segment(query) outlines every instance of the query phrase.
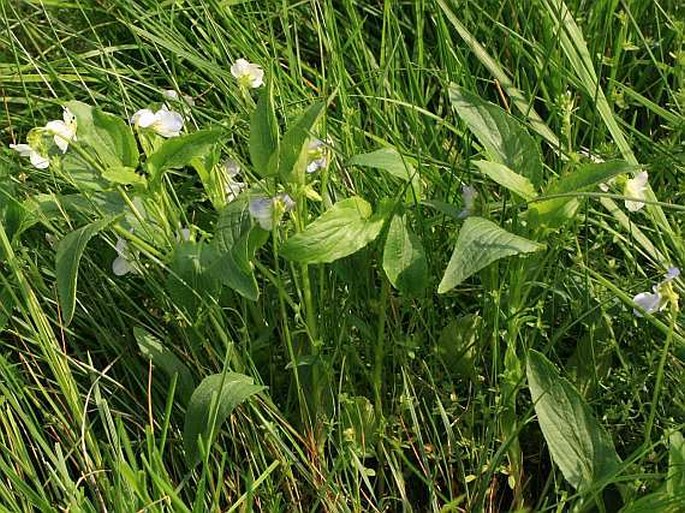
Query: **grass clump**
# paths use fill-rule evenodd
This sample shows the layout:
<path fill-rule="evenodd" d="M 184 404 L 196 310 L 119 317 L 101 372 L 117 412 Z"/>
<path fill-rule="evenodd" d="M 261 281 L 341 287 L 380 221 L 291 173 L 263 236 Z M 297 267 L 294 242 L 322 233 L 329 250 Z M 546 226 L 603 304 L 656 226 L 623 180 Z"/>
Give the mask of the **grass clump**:
<path fill-rule="evenodd" d="M 682 242 L 683 28 L 680 2 L 613 4 L 540 0 L 524 6 L 493 2 L 166 2 L 140 1 L 1 4 L 0 57 L 4 144 L 28 144 L 0 153 L 0 444 L 0 503 L 6 511 L 639 511 L 677 511 L 683 501 L 683 329 L 678 305 L 685 250 Z"/>

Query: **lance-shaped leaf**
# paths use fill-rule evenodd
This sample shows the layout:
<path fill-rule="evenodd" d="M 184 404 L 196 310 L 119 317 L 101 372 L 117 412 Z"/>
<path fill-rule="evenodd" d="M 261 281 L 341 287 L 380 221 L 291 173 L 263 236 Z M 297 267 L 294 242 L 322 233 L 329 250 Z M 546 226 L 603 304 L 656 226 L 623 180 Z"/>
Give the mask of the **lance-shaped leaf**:
<path fill-rule="evenodd" d="M 583 490 L 611 477 L 617 472 L 620 461 L 610 436 L 593 415 L 590 409 L 576 389 L 569 381 L 561 377 L 555 366 L 540 353 L 533 350 L 528 353 L 527 370 L 527 377 L 532 398 L 540 427 L 549 448 L 553 460 L 559 467 L 566 480 L 576 489 Z"/>
<path fill-rule="evenodd" d="M 249 141 L 249 151 L 254 170 L 261 176 L 270 176 L 275 174 L 279 171 L 275 166 L 269 167 L 271 156 L 278 153 L 279 139 L 279 132 L 274 105 L 272 81 L 268 80 L 266 86 L 261 92 L 256 108 L 251 117 Z"/>
<path fill-rule="evenodd" d="M 395 288 L 408 295 L 419 295 L 425 289 L 428 279 L 428 268 L 424 249 L 418 236 L 411 231 L 404 216 L 395 216 L 391 221 L 384 248 L 383 259 L 383 268 L 389 280 Z"/>
<path fill-rule="evenodd" d="M 544 248 L 544 246 L 525 238 L 512 234 L 490 221 L 479 217 L 468 217 L 464 223 L 460 231 L 453 253 L 438 289 L 438 293 L 444 293 L 452 289 L 477 272 L 501 258 L 538 251 Z"/>
<path fill-rule="evenodd" d="M 505 165 L 511 170 L 528 178 L 535 187 L 539 186 L 542 178 L 542 160 L 539 146 L 535 140 L 525 129 L 521 123 L 497 105 L 483 100 L 479 97 L 451 83 L 449 90 L 450 101 L 458 114 L 485 149 L 492 160 Z"/>
<path fill-rule="evenodd" d="M 237 406 L 253 395 L 265 389 L 262 385 L 255 385 L 250 377 L 238 373 L 228 372 L 211 375 L 205 378 L 195 390 L 192 395 L 185 415 L 184 432 L 184 446 L 186 454 L 186 459 L 189 465 L 195 465 L 199 460 L 199 438 L 202 437 L 204 447 L 209 450 L 215 436 L 223 423 Z"/>
<path fill-rule="evenodd" d="M 57 245 L 56 256 L 56 275 L 58 296 L 62 312 L 62 317 L 65 325 L 69 324 L 73 317 L 75 307 L 78 273 L 79 264 L 87 244 L 92 237 L 105 228 L 112 222 L 112 218 L 105 218 L 80 228 L 64 236 Z"/>
<path fill-rule="evenodd" d="M 308 108 L 296 122 L 286 132 L 283 137 L 277 152 L 273 154 L 267 168 L 271 169 L 277 166 L 278 172 L 283 180 L 291 182 L 304 183 L 305 168 L 307 163 L 308 143 L 311 137 L 311 131 L 323 112 L 324 103 L 318 102 Z M 277 159 L 277 163 L 273 163 L 273 159 Z"/>
<path fill-rule="evenodd" d="M 308 226 L 304 231 L 289 238 L 282 248 L 282 255 L 291 260 L 306 263 L 328 263 L 350 255 L 361 249 L 377 238 L 384 224 L 384 217 L 377 215 L 372 215 L 372 206 L 360 197 L 352 197 L 339 202 Z"/>
<path fill-rule="evenodd" d="M 168 267 L 170 271 L 166 281 L 166 287 L 175 305 L 186 312 L 190 318 L 196 317 L 205 299 L 209 302 L 218 295 L 221 283 L 212 272 L 212 265 L 217 257 L 214 247 L 204 242 L 184 241 L 176 245 L 172 254 Z"/>

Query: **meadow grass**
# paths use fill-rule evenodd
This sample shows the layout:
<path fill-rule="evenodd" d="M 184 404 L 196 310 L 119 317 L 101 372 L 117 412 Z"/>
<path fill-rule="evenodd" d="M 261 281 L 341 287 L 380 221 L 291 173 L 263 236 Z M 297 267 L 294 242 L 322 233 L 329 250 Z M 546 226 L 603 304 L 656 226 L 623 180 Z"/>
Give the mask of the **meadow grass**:
<path fill-rule="evenodd" d="M 185 269 L 179 247 L 205 247 L 223 218 L 206 185 L 190 165 L 166 173 L 141 219 L 119 218 L 91 239 L 80 260 L 74 318 L 67 319 L 59 288 L 55 244 L 78 228 L 107 216 L 111 205 L 99 200 L 88 184 L 65 173 L 36 169 L 10 148 L 0 153 L 0 510 L 9 512 L 170 511 L 681 511 L 685 502 L 683 365 L 685 337 L 676 299 L 663 311 L 640 317 L 633 312 L 633 297 L 662 281 L 667 268 L 684 266 L 682 173 L 685 169 L 685 9 L 678 0 L 500 2 L 435 0 L 389 1 L 318 0 L 273 2 L 117 0 L 58 2 L 17 0 L 0 3 L 0 94 L 3 99 L 2 145 L 24 142 L 30 129 L 57 118 L 65 101 L 80 100 L 126 120 L 139 109 L 165 101 L 161 91 L 173 89 L 194 99 L 193 107 L 183 107 L 187 132 L 221 126 L 220 153 L 241 163 L 241 180 L 280 192 L 250 162 L 251 117 L 261 92 L 239 88 L 229 68 L 239 57 L 261 65 L 272 90 L 281 133 L 317 100 L 326 102 L 314 134 L 330 146 L 330 164 L 308 178 L 309 189 L 292 188 L 296 205 L 251 259 L 260 296 L 255 301 L 202 276 L 202 253 Z M 474 163 L 489 151 L 452 104 L 453 85 L 493 103 L 517 118 L 539 148 L 543 164 L 538 190 L 570 175 L 591 156 L 648 170 L 650 187 L 638 212 L 627 211 L 621 188 L 559 191 L 579 200 L 577 213 L 554 226 L 536 226 L 530 212 L 548 196 L 526 200 L 489 178 Z M 392 227 L 384 223 L 380 239 L 333 263 L 309 263 L 288 257 L 288 242 L 340 202 L 354 195 L 405 220 L 425 253 L 426 277 L 416 293 L 399 290 L 388 276 L 382 241 Z M 599 439 L 588 447 L 578 430 L 588 413 L 609 436 L 620 461 L 574 485 L 544 426 L 543 400 L 536 398 L 530 366 L 538 352 L 555 364 L 576 407 L 565 426 L 579 441 L 573 450 L 603 464 Z M 478 191 L 470 213 L 544 246 L 524 257 L 500 259 L 444 293 L 437 292 L 462 228 L 465 184 Z M 222 422 L 212 422 L 221 399 L 208 400 L 208 424 L 217 437 L 190 462 L 184 432 L 192 389 L 210 375 L 227 376 L 230 370 L 266 388 L 245 400 Z M 405 179 L 369 166 L 349 165 L 352 157 L 390 146 L 419 175 Z M 137 273 L 114 275 L 117 237 L 124 237 L 139 256 Z M 115 201 L 134 206 L 134 186 L 117 186 Z M 683 287 L 678 279 L 665 285 L 674 295 Z M 191 240 L 184 246 L 178 232 L 191 228 Z"/>

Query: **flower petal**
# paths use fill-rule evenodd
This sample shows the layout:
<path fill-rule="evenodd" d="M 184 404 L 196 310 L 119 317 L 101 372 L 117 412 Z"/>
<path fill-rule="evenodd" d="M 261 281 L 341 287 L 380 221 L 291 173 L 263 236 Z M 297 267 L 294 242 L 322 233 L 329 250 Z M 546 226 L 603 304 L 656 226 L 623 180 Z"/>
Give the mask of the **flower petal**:
<path fill-rule="evenodd" d="M 226 196 L 226 201 L 230 202 L 236 199 L 241 192 L 247 187 L 247 183 L 236 181 L 230 180 L 226 184 L 225 188 Z"/>
<path fill-rule="evenodd" d="M 255 197 L 249 203 L 249 210 L 250 214 L 260 226 L 263 230 L 270 231 L 273 229 L 273 199 L 264 197 Z"/>
<path fill-rule="evenodd" d="M 9 146 L 10 148 L 15 150 L 15 151 L 19 152 L 20 156 L 25 157 L 29 157 L 34 150 L 32 149 L 30 145 L 21 143 L 22 144 L 10 144 Z"/>
<path fill-rule="evenodd" d="M 256 64 L 250 63 L 246 60 L 240 57 L 230 68 L 231 73 L 238 81 L 241 86 L 256 88 L 260 87 L 263 83 L 264 72 L 260 66 Z"/>
<path fill-rule="evenodd" d="M 50 162 L 48 158 L 42 155 L 33 149 L 30 154 L 30 161 L 35 168 L 41 169 L 45 169 L 49 167 Z"/>
<path fill-rule="evenodd" d="M 665 278 L 664 282 L 669 282 L 679 277 L 680 273 L 680 269 L 677 267 L 670 267 L 664 276 Z"/>
<path fill-rule="evenodd" d="M 627 179 L 624 190 L 624 196 L 631 198 L 625 200 L 625 207 L 632 212 L 638 211 L 644 207 L 645 203 L 638 200 L 646 198 L 646 193 L 648 181 L 648 174 L 646 171 L 642 171 L 633 178 Z"/>
<path fill-rule="evenodd" d="M 140 109 L 135 113 L 131 116 L 130 121 L 134 126 L 142 128 L 146 128 L 151 126 L 157 119 L 154 113 L 149 109 Z"/>
<path fill-rule="evenodd" d="M 633 301 L 635 304 L 647 313 L 651 314 L 660 310 L 662 305 L 662 298 L 658 291 L 653 292 L 655 293 L 643 292 L 634 296 Z M 636 308 L 633 311 L 636 316 L 641 317 L 643 316 L 642 311 Z"/>
<path fill-rule="evenodd" d="M 176 112 L 165 109 L 161 109 L 155 113 L 155 121 L 152 126 L 153 130 L 161 136 L 168 138 L 178 136 L 183 128 L 184 120 L 182 115 Z"/>

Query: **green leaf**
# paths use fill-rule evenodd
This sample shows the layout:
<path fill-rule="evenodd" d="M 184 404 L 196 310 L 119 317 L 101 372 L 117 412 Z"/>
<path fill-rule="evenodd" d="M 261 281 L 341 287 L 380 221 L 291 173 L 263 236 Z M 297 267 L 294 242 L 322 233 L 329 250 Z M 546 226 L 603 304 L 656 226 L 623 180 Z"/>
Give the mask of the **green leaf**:
<path fill-rule="evenodd" d="M 291 260 L 306 263 L 329 263 L 357 252 L 371 242 L 376 239 L 384 224 L 384 218 L 377 216 L 372 216 L 372 208 L 369 203 L 358 197 L 351 197 L 337 203 L 312 223 L 302 232 L 290 237 L 282 247 L 282 255 Z"/>
<path fill-rule="evenodd" d="M 215 251 L 215 257 L 210 267 L 210 273 L 224 284 L 249 300 L 256 301 L 259 296 L 259 290 L 251 262 L 258 248 L 262 246 L 268 238 L 269 233 L 254 227 L 248 208 L 247 199 L 239 198 L 226 206 L 220 213 L 212 245 Z"/>
<path fill-rule="evenodd" d="M 242 374 L 227 372 L 228 373 L 210 375 L 204 379 L 192 394 L 185 416 L 184 431 L 184 447 L 188 464 L 193 466 L 199 462 L 199 438 L 202 437 L 204 447 L 208 450 L 220 427 L 236 407 L 250 397 L 266 388 L 255 384 L 252 379 Z"/>
<path fill-rule="evenodd" d="M 616 160 L 600 163 L 586 163 L 578 166 L 570 173 L 552 182 L 547 189 L 546 194 L 549 195 L 582 192 L 614 177 L 620 174 L 632 172 L 639 167 L 620 160 Z M 543 224 L 551 228 L 559 226 L 568 220 L 574 217 L 580 204 L 578 198 L 566 197 L 564 198 L 554 198 L 533 203 L 530 207 L 532 219 L 539 225 Z"/>
<path fill-rule="evenodd" d="M 56 274 L 57 288 L 60 305 L 62 309 L 62 315 L 65 326 L 71 322 L 75 309 L 78 269 L 81 258 L 87 244 L 92 237 L 105 228 L 112 222 L 112 218 L 105 218 L 80 228 L 66 235 L 58 242 L 56 253 Z"/>
<path fill-rule="evenodd" d="M 499 184 L 527 201 L 533 199 L 537 194 L 535 188 L 529 179 L 511 170 L 505 165 L 494 162 L 481 160 L 473 162 L 476 167 L 484 174 Z"/>
<path fill-rule="evenodd" d="M 542 161 L 540 149 L 537 143 L 524 128 L 521 123 L 498 106 L 487 101 L 451 83 L 449 89 L 450 101 L 458 114 L 483 146 L 491 159 L 528 178 L 535 188 L 540 186 L 542 177 Z"/>
<path fill-rule="evenodd" d="M 427 286 L 428 276 L 428 268 L 425 253 L 420 240 L 410 229 L 407 224 L 406 216 L 394 216 L 390 224 L 385 244 L 383 256 L 383 268 L 389 280 L 395 288 L 406 294 L 415 296 L 420 295 Z"/>
<path fill-rule="evenodd" d="M 202 183 L 204 189 L 214 208 L 218 211 L 226 205 L 226 176 L 224 175 L 223 166 L 219 164 L 220 155 L 216 145 L 212 150 L 201 156 L 191 160 L 190 164 L 196 171 Z"/>
<path fill-rule="evenodd" d="M 620 464 L 620 459 L 617 454 L 610 436 L 593 415 L 590 409 L 572 384 L 561 376 L 553 364 L 537 351 L 531 350 L 528 355 L 527 374 L 531 394 L 540 427 L 549 448 L 553 460 L 559 467 L 566 480 L 576 489 L 581 491 L 591 487 L 615 474 Z"/>
<path fill-rule="evenodd" d="M 304 183 L 305 168 L 307 163 L 308 145 L 311 138 L 311 131 L 323 112 L 324 103 L 318 102 L 311 106 L 302 115 L 294 125 L 286 131 L 281 142 L 278 152 L 272 155 L 272 159 L 277 159 L 277 165 L 278 173 L 282 179 L 289 182 Z M 273 168 L 274 164 L 273 161 L 268 164 L 267 169 Z"/>
<path fill-rule="evenodd" d="M 220 283 L 211 271 L 211 267 L 217 257 L 213 247 L 207 244 L 189 241 L 176 244 L 169 265 L 170 273 L 166 281 L 166 287 L 175 305 L 185 311 L 191 319 L 196 317 L 204 299 L 210 300 L 218 295 L 220 288 Z"/>
<path fill-rule="evenodd" d="M 61 169 L 67 180 L 72 182 L 78 189 L 82 191 L 86 189 L 94 191 L 101 191 L 108 188 L 108 184 L 100 175 L 99 171 L 90 163 L 75 151 L 69 151 L 61 158 Z"/>
<path fill-rule="evenodd" d="M 144 188 L 147 186 L 147 181 L 145 177 L 137 173 L 134 168 L 128 167 L 115 167 L 105 169 L 102 173 L 103 178 L 108 181 L 115 184 L 140 186 Z"/>
<path fill-rule="evenodd" d="M 666 486 L 667 492 L 674 497 L 677 493 L 685 493 L 685 440 L 680 432 L 675 431 L 669 437 L 669 460 L 668 471 L 666 479 Z"/>
<path fill-rule="evenodd" d="M 156 181 L 160 180 L 163 172 L 169 169 L 180 168 L 190 164 L 191 160 L 201 157 L 210 152 L 221 137 L 224 132 L 220 129 L 214 129 L 210 130 L 202 130 L 190 134 L 168 139 L 149 157 L 146 163 L 150 175 L 151 181 Z"/>
<path fill-rule="evenodd" d="M 348 165 L 381 169 L 402 180 L 411 184 L 413 195 L 407 198 L 409 202 L 416 200 L 421 200 L 423 189 L 420 176 L 415 167 L 415 161 L 409 157 L 403 156 L 394 148 L 388 147 L 371 152 L 354 156 L 348 161 Z"/>
<path fill-rule="evenodd" d="M 262 91 L 255 110 L 251 118 L 249 142 L 249 149 L 251 161 L 255 172 L 261 176 L 271 176 L 277 174 L 278 169 L 274 167 L 269 167 L 270 160 L 273 155 L 278 153 L 279 141 L 279 134 L 278 123 L 276 117 L 273 96 L 273 87 L 270 79 Z"/>
<path fill-rule="evenodd" d="M 132 131 L 125 121 L 115 115 L 107 113 L 78 101 L 70 101 L 64 105 L 75 115 L 77 122 L 77 144 L 88 146 L 93 150 L 104 167 L 129 167 L 134 168 L 138 167 L 139 155 L 138 148 Z"/>
<path fill-rule="evenodd" d="M 445 293 L 461 283 L 472 275 L 496 261 L 502 258 L 541 250 L 545 246 L 508 232 L 494 223 L 485 219 L 477 217 L 468 217 L 464 223 L 461 229 L 452 255 L 438 289 L 438 293 Z"/>
<path fill-rule="evenodd" d="M 151 360 L 154 365 L 158 367 L 171 378 L 175 375 L 178 375 L 178 389 L 182 399 L 186 404 L 189 400 L 194 388 L 194 381 L 191 373 L 187 366 L 170 350 L 157 338 L 151 334 L 140 328 L 134 327 L 133 332 L 142 355 Z"/>

